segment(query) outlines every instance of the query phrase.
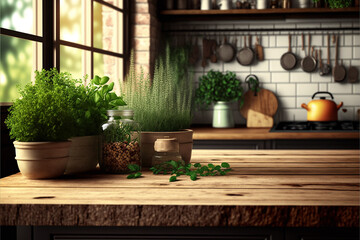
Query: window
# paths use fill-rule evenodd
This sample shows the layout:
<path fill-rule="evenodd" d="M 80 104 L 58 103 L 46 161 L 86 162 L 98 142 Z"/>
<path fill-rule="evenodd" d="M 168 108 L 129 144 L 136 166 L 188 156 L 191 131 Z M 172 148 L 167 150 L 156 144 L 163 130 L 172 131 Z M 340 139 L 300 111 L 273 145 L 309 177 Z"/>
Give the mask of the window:
<path fill-rule="evenodd" d="M 61 71 L 68 71 L 76 78 L 82 78 L 86 73 L 90 79 L 95 75 L 108 76 L 115 84 L 115 90 L 119 90 L 119 80 L 122 80 L 124 72 L 124 57 L 127 53 L 127 35 L 128 11 L 127 0 L 5 0 L 1 0 L 1 10 L 0 21 L 1 25 L 0 40 L 0 54 L 1 58 L 0 67 L 0 103 L 10 103 L 19 96 L 17 86 L 22 86 L 34 80 L 34 70 L 48 69 L 55 66 Z"/>
<path fill-rule="evenodd" d="M 72 73 L 74 77 L 80 78 L 86 74 L 91 78 L 95 75 L 104 76 L 109 76 L 111 80 L 115 83 L 115 91 L 119 89 L 119 80 L 123 79 L 124 57 L 124 49 L 126 49 L 124 38 L 124 31 L 127 18 L 123 0 L 57 0 L 57 9 L 56 18 L 58 23 L 56 27 L 56 66 L 62 71 L 67 71 Z"/>
<path fill-rule="evenodd" d="M 31 81 L 34 77 L 34 70 L 42 68 L 42 55 L 44 40 L 41 21 L 42 19 L 42 2 L 39 0 L 24 0 L 20 1 L 12 0 L 0 0 L 0 23 L 1 27 L 0 44 L 0 102 L 8 104 L 19 96 L 17 86 L 23 86 Z"/>

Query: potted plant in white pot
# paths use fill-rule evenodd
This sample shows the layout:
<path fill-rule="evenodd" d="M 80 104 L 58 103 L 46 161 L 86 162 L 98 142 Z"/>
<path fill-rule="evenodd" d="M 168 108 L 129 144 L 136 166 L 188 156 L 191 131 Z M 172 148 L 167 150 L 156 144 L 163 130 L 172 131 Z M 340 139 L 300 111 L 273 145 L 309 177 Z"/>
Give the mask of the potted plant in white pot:
<path fill-rule="evenodd" d="M 213 116 L 213 121 L 212 126 L 215 128 L 230 128 L 235 126 L 232 111 L 230 104 L 233 101 L 240 101 L 240 106 L 242 103 L 243 89 L 242 89 L 240 80 L 236 78 L 236 74 L 232 72 L 228 72 L 224 74 L 222 72 L 216 71 L 211 70 L 205 75 L 199 78 L 199 85 L 195 92 L 195 103 L 199 106 L 203 106 L 208 107 L 210 104 L 215 103 L 214 107 Z"/>
<path fill-rule="evenodd" d="M 36 71 L 35 83 L 26 85 L 20 92 L 20 98 L 14 101 L 13 105 L 9 108 L 9 115 L 5 122 L 10 129 L 10 134 L 11 138 L 15 139 L 14 144 L 16 152 L 16 159 L 20 170 L 23 175 L 31 179 L 54 178 L 62 175 L 64 171 L 69 158 L 69 150 L 71 142 L 67 140 L 74 135 L 76 125 L 76 121 L 74 117 L 75 111 L 75 104 L 77 93 L 75 83 L 67 73 L 60 73 L 55 69 L 50 70 Z"/>
<path fill-rule="evenodd" d="M 114 82 L 108 84 L 110 78 L 106 76 L 102 77 L 96 76 L 86 85 L 78 81 L 77 82 L 77 95 L 75 111 L 76 126 L 74 134 L 71 139 L 72 143 L 70 150 L 70 157 L 65 172 L 67 174 L 73 174 L 90 171 L 95 169 L 99 161 L 100 154 L 100 141 L 101 125 L 107 120 L 106 111 L 117 107 L 126 105 L 121 96 L 118 96 L 113 90 L 114 86 Z"/>
<path fill-rule="evenodd" d="M 154 75 L 152 79 L 141 71 L 140 74 L 136 72 L 132 53 L 129 72 L 122 87 L 122 92 L 125 100 L 129 107 L 134 110 L 134 119 L 141 125 L 141 153 L 143 166 L 151 166 L 151 161 L 154 154 L 154 143 L 156 139 L 168 137 L 177 139 L 179 143 L 179 152 L 186 164 L 190 162 L 193 143 L 192 136 L 193 132 L 189 129 L 192 117 L 191 112 L 193 94 L 192 87 L 192 83 L 188 66 L 188 50 L 184 47 L 171 48 L 167 43 L 164 53 L 157 58 L 154 71 Z"/>

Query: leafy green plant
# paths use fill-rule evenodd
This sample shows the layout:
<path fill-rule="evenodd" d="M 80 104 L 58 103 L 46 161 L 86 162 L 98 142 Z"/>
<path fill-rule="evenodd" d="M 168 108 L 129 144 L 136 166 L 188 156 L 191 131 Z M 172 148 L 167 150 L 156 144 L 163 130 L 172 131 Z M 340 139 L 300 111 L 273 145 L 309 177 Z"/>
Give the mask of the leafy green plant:
<path fill-rule="evenodd" d="M 6 123 L 10 129 L 10 134 L 13 139 L 26 142 L 39 141 L 62 141 L 75 136 L 95 135 L 100 133 L 100 129 L 101 123 L 107 119 L 106 110 L 114 108 L 118 106 L 126 105 L 122 98 L 112 91 L 114 83 L 107 84 L 110 78 L 106 77 L 101 78 L 97 76 L 86 86 L 78 79 L 73 79 L 69 73 L 59 73 L 56 68 L 48 70 L 36 71 L 35 84 L 28 83 L 20 92 L 21 97 L 14 102 L 13 106 L 9 109 L 10 113 Z"/>
<path fill-rule="evenodd" d="M 170 183 L 176 181 L 178 176 L 184 175 L 188 175 L 192 181 L 197 180 L 199 176 L 209 176 L 222 175 L 226 175 L 231 169 L 229 164 L 224 162 L 219 165 L 210 164 L 202 166 L 200 163 L 193 164 L 188 164 L 184 165 L 176 161 L 171 160 L 171 161 L 166 162 L 162 165 L 150 168 L 151 171 L 155 174 L 169 174 L 173 175 L 169 179 Z M 192 165 L 196 169 L 191 169 Z"/>
<path fill-rule="evenodd" d="M 100 133 L 101 129 L 100 127 L 103 122 L 107 120 L 106 110 L 115 109 L 119 106 L 123 106 L 126 105 L 121 96 L 119 96 L 113 91 L 114 83 L 107 84 L 109 81 L 109 77 L 105 76 L 103 77 L 95 76 L 88 85 L 79 85 L 78 88 L 80 89 L 78 97 L 76 101 L 76 118 L 77 124 L 75 136 L 96 135 Z"/>
<path fill-rule="evenodd" d="M 192 88 L 191 75 L 188 64 L 188 52 L 187 48 L 171 48 L 168 43 L 165 48 L 165 52 L 158 57 L 156 61 L 153 77 L 151 81 L 149 74 L 144 74 L 143 69 L 138 73 L 135 69 L 133 52 L 131 55 L 130 68 L 125 81 L 122 85 L 121 90 L 125 100 L 130 108 L 134 110 L 134 117 L 135 121 L 139 122 L 143 131 L 174 131 L 189 128 L 191 122 Z"/>
<path fill-rule="evenodd" d="M 127 176 L 128 179 L 132 179 L 141 177 L 142 173 L 140 171 L 141 169 L 139 165 L 135 164 L 129 164 L 128 167 L 131 173 Z"/>
<path fill-rule="evenodd" d="M 195 92 L 195 103 L 199 106 L 209 106 L 211 103 L 219 101 L 225 101 L 227 102 L 232 101 L 241 100 L 243 93 L 243 89 L 242 89 L 240 80 L 237 79 L 236 74 L 232 72 L 228 72 L 224 74 L 218 71 L 210 70 L 206 75 L 202 76 L 199 80 L 200 80 L 199 85 Z"/>
<path fill-rule="evenodd" d="M 343 8 L 350 7 L 352 4 L 352 0 L 325 0 L 325 1 L 331 9 L 332 8 Z"/>
<path fill-rule="evenodd" d="M 60 73 L 55 69 L 48 70 L 36 71 L 35 84 L 28 83 L 20 92 L 20 98 L 14 101 L 13 105 L 9 110 L 10 112 L 8 117 L 5 121 L 6 125 L 10 128 L 10 135 L 12 139 L 25 142 L 44 141 L 63 141 L 74 135 L 76 128 L 76 114 L 75 107 L 77 98 L 79 95 L 79 88 L 75 87 L 78 82 L 72 79 L 70 74 L 66 73 Z"/>

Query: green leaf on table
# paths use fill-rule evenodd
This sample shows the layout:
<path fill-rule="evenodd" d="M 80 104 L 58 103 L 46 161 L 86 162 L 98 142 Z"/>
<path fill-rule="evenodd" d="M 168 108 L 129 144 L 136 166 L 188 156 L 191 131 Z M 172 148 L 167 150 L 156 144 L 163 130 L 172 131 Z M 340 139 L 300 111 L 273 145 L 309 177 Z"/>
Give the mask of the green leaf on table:
<path fill-rule="evenodd" d="M 196 172 L 192 172 L 190 175 L 190 179 L 193 181 L 195 181 L 197 178 L 197 176 Z"/>
<path fill-rule="evenodd" d="M 127 176 L 127 179 L 131 179 L 135 178 L 135 174 L 131 174 Z"/>
<path fill-rule="evenodd" d="M 140 166 L 136 164 L 128 164 L 128 167 L 131 172 L 136 172 L 140 171 Z"/>
<path fill-rule="evenodd" d="M 198 168 L 202 166 L 201 165 L 200 163 L 196 163 L 195 162 L 194 167 Z"/>
<path fill-rule="evenodd" d="M 221 167 L 226 168 L 230 168 L 230 165 L 228 163 L 224 162 L 225 163 L 221 163 Z"/>
<path fill-rule="evenodd" d="M 169 178 L 169 182 L 173 182 L 177 180 L 177 177 L 176 176 L 172 176 Z"/>
<path fill-rule="evenodd" d="M 173 160 L 172 160 L 168 163 L 175 169 L 177 169 L 179 165 L 178 162 L 177 162 Z"/>

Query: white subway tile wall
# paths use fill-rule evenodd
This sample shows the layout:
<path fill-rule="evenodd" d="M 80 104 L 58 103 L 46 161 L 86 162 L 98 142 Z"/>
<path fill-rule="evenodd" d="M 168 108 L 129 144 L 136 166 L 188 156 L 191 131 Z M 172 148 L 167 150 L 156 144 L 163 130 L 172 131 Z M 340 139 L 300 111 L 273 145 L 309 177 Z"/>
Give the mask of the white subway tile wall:
<path fill-rule="evenodd" d="M 260 62 L 255 61 L 252 66 L 242 66 L 235 60 L 229 63 L 219 62 L 215 64 L 209 63 L 206 68 L 201 68 L 201 61 L 198 62 L 194 69 L 194 86 L 197 86 L 199 77 L 211 70 L 225 71 L 233 71 L 241 81 L 245 92 L 249 89 L 243 80 L 250 74 L 257 75 L 261 83 L 261 87 L 271 90 L 277 95 L 279 102 L 279 109 L 274 121 L 290 121 L 295 120 L 302 121 L 306 120 L 307 111 L 301 108 L 301 104 L 310 102 L 313 94 L 318 91 L 328 91 L 333 93 L 335 103 L 344 102 L 343 110 L 339 111 L 339 120 L 358 120 L 357 110 L 360 109 L 360 83 L 350 83 L 346 80 L 340 83 L 334 82 L 332 75 L 320 76 L 318 69 L 312 73 L 304 73 L 300 64 L 302 58 L 308 54 L 308 32 L 304 31 L 305 41 L 305 51 L 302 50 L 301 37 L 298 32 L 270 31 L 266 32 L 266 29 L 304 29 L 311 28 L 311 46 L 322 51 L 321 57 L 324 64 L 327 59 L 327 37 L 328 31 L 324 28 L 359 28 L 359 24 L 356 20 L 343 19 L 340 24 L 338 20 L 322 19 L 320 24 L 304 20 L 294 20 L 273 22 L 263 21 L 257 21 L 251 22 L 239 21 L 232 24 L 211 22 L 207 24 L 195 22 L 182 24 L 182 29 L 214 29 L 213 37 L 218 35 L 220 31 L 221 36 L 230 35 L 237 36 L 237 49 L 240 50 L 244 45 L 242 34 L 252 34 L 252 48 L 256 41 L 255 35 L 260 35 L 261 43 L 264 48 L 265 60 Z M 360 37 L 358 32 L 344 30 L 338 33 L 340 37 L 339 46 L 339 63 L 343 63 L 347 70 L 351 65 L 357 67 L 360 72 Z M 292 34 L 292 52 L 298 56 L 298 63 L 295 69 L 287 71 L 280 66 L 280 59 L 283 54 L 288 51 L 288 34 Z M 212 105 L 206 111 L 195 111 L 193 123 L 204 123 L 208 124 L 212 122 Z M 245 119 L 240 115 L 237 103 L 233 105 L 235 123 L 244 125 Z M 331 40 L 330 49 L 331 66 L 335 66 L 335 44 Z M 176 24 L 169 23 L 163 29 L 178 29 Z M 184 32 L 180 34 L 187 35 L 195 34 L 199 36 L 200 32 Z M 252 29 L 264 29 L 265 33 L 250 31 Z M 251 29 L 247 32 L 236 32 L 235 29 Z M 234 32 L 221 32 L 222 29 L 234 29 Z M 201 36 L 198 41 L 201 47 Z M 331 35 L 337 31 L 330 31 Z M 210 37 L 212 32 L 207 33 Z"/>

